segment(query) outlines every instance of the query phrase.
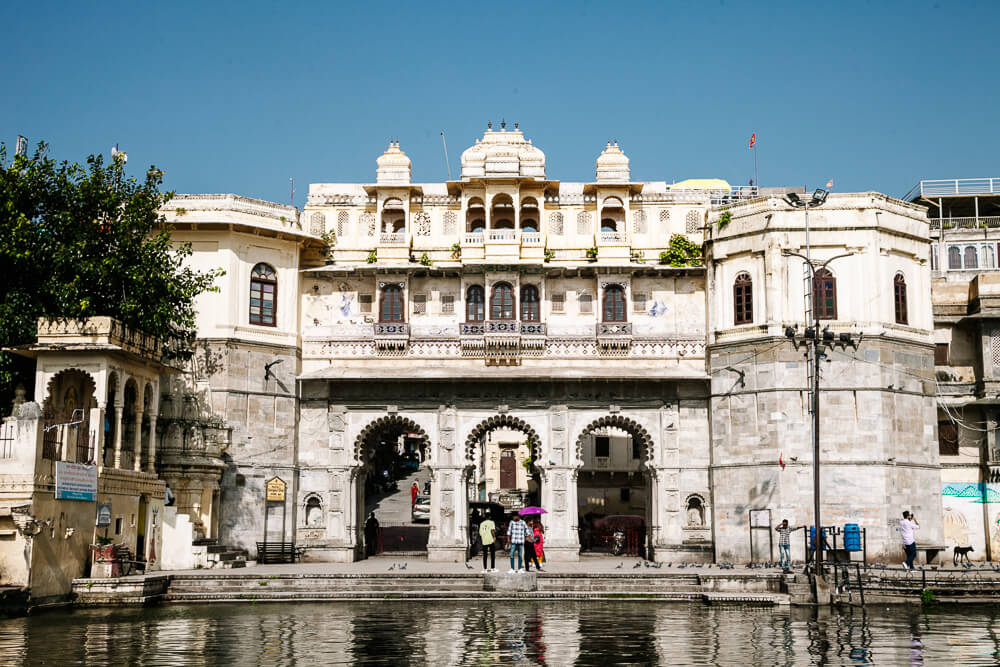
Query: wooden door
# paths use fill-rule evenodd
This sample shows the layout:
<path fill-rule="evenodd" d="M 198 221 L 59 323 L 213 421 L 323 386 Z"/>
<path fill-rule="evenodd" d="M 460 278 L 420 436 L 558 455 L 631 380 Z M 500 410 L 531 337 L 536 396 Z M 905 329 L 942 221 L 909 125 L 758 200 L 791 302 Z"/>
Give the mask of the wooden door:
<path fill-rule="evenodd" d="M 500 465 L 500 476 L 499 487 L 502 489 L 513 489 L 517 487 L 516 461 L 515 452 L 512 450 L 505 450 L 501 452 Z"/>

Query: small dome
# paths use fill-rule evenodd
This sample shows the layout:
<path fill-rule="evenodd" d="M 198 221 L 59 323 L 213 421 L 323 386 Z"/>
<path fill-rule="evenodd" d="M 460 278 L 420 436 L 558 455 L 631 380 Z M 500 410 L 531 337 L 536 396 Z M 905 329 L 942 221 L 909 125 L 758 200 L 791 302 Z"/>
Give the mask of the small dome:
<path fill-rule="evenodd" d="M 618 183 L 630 181 L 629 159 L 618 146 L 617 142 L 613 143 L 609 141 L 601 154 L 596 161 L 596 181 L 600 183 L 609 182 Z"/>
<path fill-rule="evenodd" d="M 545 157 L 543 152 L 526 140 L 519 129 L 507 130 L 503 124 L 499 131 L 492 130 L 492 125 L 475 144 L 464 151 L 461 160 L 463 179 L 496 177 L 501 178 L 526 178 L 545 179 Z"/>
<path fill-rule="evenodd" d="M 381 185 L 409 185 L 411 181 L 411 161 L 400 148 L 398 141 L 391 141 L 385 153 L 377 159 L 376 184 Z"/>

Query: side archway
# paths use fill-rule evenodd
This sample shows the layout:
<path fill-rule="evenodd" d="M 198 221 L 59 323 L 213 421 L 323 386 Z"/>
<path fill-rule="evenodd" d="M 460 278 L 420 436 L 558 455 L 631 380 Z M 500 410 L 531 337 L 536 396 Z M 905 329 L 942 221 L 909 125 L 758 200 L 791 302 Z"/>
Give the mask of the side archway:
<path fill-rule="evenodd" d="M 594 431 L 603 428 L 616 428 L 626 432 L 639 442 L 642 464 L 646 465 L 653 458 L 654 448 L 653 438 L 647 429 L 634 420 L 620 415 L 610 415 L 594 420 L 581 431 L 576 441 L 576 453 L 578 460 L 583 458 L 584 438 Z"/>
<path fill-rule="evenodd" d="M 360 432 L 355 441 L 353 459 L 357 464 L 363 464 L 365 449 L 375 444 L 375 439 L 387 430 L 393 429 L 416 433 L 426 447 L 430 447 L 430 440 L 424 428 L 412 419 L 397 415 L 391 415 L 379 418 L 371 422 Z"/>

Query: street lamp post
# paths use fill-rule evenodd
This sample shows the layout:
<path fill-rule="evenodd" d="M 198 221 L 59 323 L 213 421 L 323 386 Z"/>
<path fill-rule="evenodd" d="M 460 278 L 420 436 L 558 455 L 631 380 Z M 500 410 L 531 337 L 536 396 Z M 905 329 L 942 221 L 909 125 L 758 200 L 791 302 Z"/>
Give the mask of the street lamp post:
<path fill-rule="evenodd" d="M 808 271 L 805 289 L 805 317 L 806 327 L 802 341 L 808 346 L 808 362 L 811 373 L 810 391 L 812 419 L 811 434 L 813 454 L 814 548 L 814 568 L 817 575 L 822 575 L 822 556 L 823 538 L 821 526 L 820 490 L 820 420 L 819 381 L 820 361 L 822 354 L 821 346 L 858 346 L 849 333 L 842 333 L 837 340 L 828 325 L 822 332 L 819 328 L 819 317 L 816 311 L 813 291 L 816 273 L 834 260 L 852 254 L 845 253 L 830 258 L 818 265 L 813 263 L 811 256 L 808 215 L 809 209 L 821 206 L 827 199 L 828 192 L 818 188 L 809 200 L 801 199 L 794 193 L 787 193 L 785 200 L 789 205 L 805 210 L 805 255 L 785 250 L 784 255 L 801 257 Z M 791 327 L 786 327 L 785 334 L 798 347 L 795 337 L 796 331 Z"/>

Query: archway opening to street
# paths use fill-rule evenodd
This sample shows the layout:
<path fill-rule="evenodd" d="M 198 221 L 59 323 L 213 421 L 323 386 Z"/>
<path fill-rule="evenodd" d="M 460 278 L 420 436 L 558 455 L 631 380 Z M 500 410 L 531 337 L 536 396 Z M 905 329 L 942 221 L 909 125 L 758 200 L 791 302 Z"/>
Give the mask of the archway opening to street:
<path fill-rule="evenodd" d="M 428 462 L 430 451 L 429 440 L 424 430 L 414 421 L 405 417 L 392 416 L 376 420 L 363 430 L 357 440 L 357 454 L 359 466 L 355 479 L 359 517 L 357 524 L 359 544 L 367 556 L 383 553 L 426 553 L 431 521 L 430 500 L 431 473 Z M 370 520 L 374 513 L 377 529 Z"/>
<path fill-rule="evenodd" d="M 578 454 L 583 463 L 577 477 L 578 524 L 581 553 L 646 556 L 652 516 L 652 486 L 645 467 L 651 447 L 651 440 L 647 431 L 631 419 L 616 416 L 599 419 L 589 424 L 577 440 Z"/>
<path fill-rule="evenodd" d="M 483 421 L 471 433 L 466 444 L 468 457 L 473 463 L 466 478 L 469 515 L 468 519 L 470 555 L 475 557 L 481 546 L 479 524 L 488 517 L 495 522 L 499 548 L 506 548 L 506 528 L 511 517 L 530 507 L 541 507 L 541 477 L 535 465 L 535 458 L 540 450 L 538 433 L 524 420 L 506 415 L 499 415 Z M 544 526 L 544 516 L 524 515 L 529 519 L 540 519 Z"/>

